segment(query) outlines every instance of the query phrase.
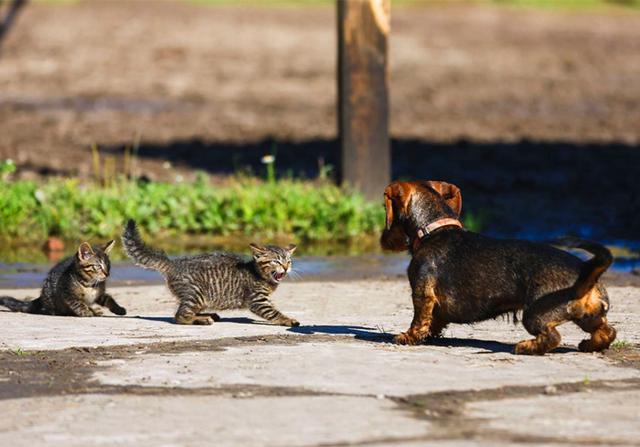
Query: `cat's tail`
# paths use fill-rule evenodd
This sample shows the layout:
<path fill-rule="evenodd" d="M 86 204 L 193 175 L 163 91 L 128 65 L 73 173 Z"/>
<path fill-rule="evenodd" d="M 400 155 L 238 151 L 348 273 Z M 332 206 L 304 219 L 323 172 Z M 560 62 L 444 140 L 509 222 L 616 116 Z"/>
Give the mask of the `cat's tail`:
<path fill-rule="evenodd" d="M 135 222 L 133 219 L 129 219 L 126 225 L 122 238 L 123 245 L 128 256 L 138 265 L 142 267 L 156 270 L 164 274 L 170 270 L 171 266 L 171 262 L 166 253 L 160 250 L 156 250 L 149 247 L 143 242 Z"/>
<path fill-rule="evenodd" d="M 14 312 L 18 312 L 31 313 L 36 314 L 41 312 L 42 306 L 42 302 L 41 297 L 31 301 L 25 301 L 19 300 L 15 298 L 7 296 L 0 296 L 0 306 L 3 306 Z"/>

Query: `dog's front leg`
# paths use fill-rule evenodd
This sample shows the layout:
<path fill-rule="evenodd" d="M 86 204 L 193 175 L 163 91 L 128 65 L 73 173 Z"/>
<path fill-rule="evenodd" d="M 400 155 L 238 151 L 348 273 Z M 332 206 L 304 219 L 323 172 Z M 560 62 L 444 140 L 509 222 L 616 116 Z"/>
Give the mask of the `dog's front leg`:
<path fill-rule="evenodd" d="M 409 345 L 414 345 L 423 341 L 429 334 L 432 321 L 433 310 L 436 302 L 435 297 L 427 296 L 421 293 L 419 294 L 414 293 L 412 297 L 414 309 L 414 316 L 410 327 L 407 331 L 400 334 L 394 338 L 394 342 L 398 344 Z"/>

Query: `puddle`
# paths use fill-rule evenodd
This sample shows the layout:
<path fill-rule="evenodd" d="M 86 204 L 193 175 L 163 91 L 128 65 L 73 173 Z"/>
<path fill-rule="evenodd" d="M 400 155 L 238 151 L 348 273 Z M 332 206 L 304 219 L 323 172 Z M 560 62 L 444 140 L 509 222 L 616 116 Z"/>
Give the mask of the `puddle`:
<path fill-rule="evenodd" d="M 348 242 L 331 241 L 323 243 L 300 243 L 294 258 L 294 273 L 288 281 L 342 281 L 371 278 L 382 279 L 405 278 L 410 258 L 406 253 L 387 253 L 380 249 L 377 237 L 364 237 Z M 0 288 L 26 288 L 39 287 L 56 260 L 48 258 L 39 246 L 33 245 L 15 247 L 0 244 Z M 159 238 L 157 247 L 163 249 L 173 257 L 185 254 L 196 254 L 214 251 L 228 251 L 248 254 L 246 248 L 250 240 L 236 237 L 190 236 L 186 237 Z M 640 242 L 627 240 L 603 241 L 614 255 L 615 261 L 607 274 L 610 278 L 624 276 L 631 285 L 640 282 Z M 111 252 L 112 270 L 109 285 L 130 285 L 163 284 L 163 279 L 159 273 L 137 267 L 119 249 Z M 67 241 L 65 251 L 60 257 L 73 255 L 75 243 Z M 554 238 L 535 237 L 540 235 L 529 234 L 523 239 L 548 241 Z M 571 252 L 584 260 L 590 257 L 587 253 L 577 250 Z M 276 240 L 271 242 L 283 246 L 291 240 Z"/>
<path fill-rule="evenodd" d="M 404 278 L 410 258 L 404 254 L 365 254 L 354 256 L 303 256 L 294 258 L 294 274 L 290 276 L 289 281 L 341 281 L 370 278 L 383 279 Z M 0 262 L 0 288 L 35 288 L 40 286 L 51 266 L 47 263 L 6 263 Z M 140 268 L 127 261 L 117 261 L 112 263 L 112 271 L 109 284 L 113 286 L 157 284 L 162 284 L 163 280 L 160 274 L 156 272 Z M 640 269 L 640 259 L 636 257 L 617 257 L 615 263 L 609 270 L 618 274 L 631 272 L 635 269 Z"/>
<path fill-rule="evenodd" d="M 326 280 L 335 281 L 368 278 L 393 278 L 399 276 L 404 276 L 409 259 L 406 255 L 364 255 L 360 256 L 336 256 L 326 257 L 306 256 L 294 258 L 294 273 L 288 281 L 303 281 Z M 29 263 L 0 263 L 0 288 L 35 288 L 41 285 L 51 265 L 42 263 L 33 264 Z M 140 268 L 126 261 L 112 263 L 112 268 L 109 285 L 114 286 L 132 285 L 163 284 L 163 277 L 157 272 Z"/>

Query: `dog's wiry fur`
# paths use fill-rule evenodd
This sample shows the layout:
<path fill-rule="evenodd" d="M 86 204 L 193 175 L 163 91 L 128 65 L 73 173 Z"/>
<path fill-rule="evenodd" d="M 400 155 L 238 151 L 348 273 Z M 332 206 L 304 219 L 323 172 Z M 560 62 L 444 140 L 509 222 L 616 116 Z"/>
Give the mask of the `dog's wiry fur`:
<path fill-rule="evenodd" d="M 606 317 L 609 306 L 608 294 L 598 279 L 613 261 L 607 248 L 595 243 L 575 239 L 570 245 L 590 252 L 595 255 L 586 262 L 562 250 L 543 244 L 519 240 L 501 240 L 488 237 L 453 226 L 444 226 L 420 239 L 417 231 L 442 218 L 459 218 L 462 202 L 460 192 L 456 186 L 444 181 L 392 182 L 385 190 L 386 226 L 381 238 L 382 248 L 395 251 L 409 250 L 412 256 L 408 271 L 414 309 L 414 317 L 409 329 L 395 337 L 396 342 L 402 344 L 416 344 L 431 336 L 438 336 L 449 323 L 472 323 L 496 317 L 503 314 L 523 311 L 522 325 L 536 338 L 518 342 L 514 350 L 518 354 L 544 354 L 560 345 L 560 336 L 555 327 L 570 320 L 591 335 L 578 345 L 581 351 L 600 351 L 606 349 L 615 340 L 616 330 L 608 324 Z"/>

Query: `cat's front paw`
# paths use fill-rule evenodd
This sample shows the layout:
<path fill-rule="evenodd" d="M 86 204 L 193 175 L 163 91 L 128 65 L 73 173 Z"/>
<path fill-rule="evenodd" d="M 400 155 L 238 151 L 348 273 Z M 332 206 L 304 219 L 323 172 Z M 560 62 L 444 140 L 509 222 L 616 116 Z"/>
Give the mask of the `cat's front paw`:
<path fill-rule="evenodd" d="M 289 318 L 285 319 L 284 319 L 277 322 L 279 325 L 290 327 L 296 327 L 300 326 L 300 324 L 297 320 Z"/>
<path fill-rule="evenodd" d="M 93 315 L 98 317 L 103 315 L 103 310 L 97 305 L 92 305 L 91 307 L 90 305 L 90 310 Z"/>

